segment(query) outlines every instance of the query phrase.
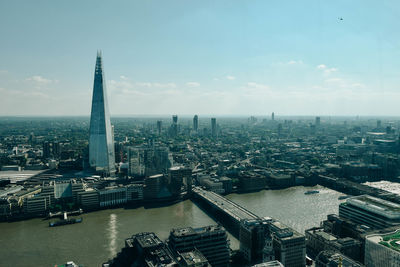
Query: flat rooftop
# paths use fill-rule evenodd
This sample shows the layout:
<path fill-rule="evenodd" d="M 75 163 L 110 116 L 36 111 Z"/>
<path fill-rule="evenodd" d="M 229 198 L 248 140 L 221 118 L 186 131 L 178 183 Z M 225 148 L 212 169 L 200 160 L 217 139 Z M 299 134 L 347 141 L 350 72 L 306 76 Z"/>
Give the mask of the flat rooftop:
<path fill-rule="evenodd" d="M 142 233 L 140 234 L 134 235 L 133 238 L 135 238 L 142 248 L 150 248 L 155 247 L 163 243 L 154 233 Z"/>
<path fill-rule="evenodd" d="M 395 203 L 374 197 L 366 195 L 359 196 L 348 198 L 346 202 L 341 204 L 342 205 L 350 204 L 364 210 L 372 212 L 393 220 L 397 219 L 400 220 L 400 205 Z"/>
<path fill-rule="evenodd" d="M 368 240 L 372 242 L 377 243 L 400 253 L 400 229 L 397 231 L 385 234 L 375 234 L 367 236 L 366 235 L 366 240 Z"/>
<path fill-rule="evenodd" d="M 153 175 L 146 178 L 157 178 L 165 176 L 162 174 L 155 174 L 157 175 Z"/>
<path fill-rule="evenodd" d="M 196 228 L 188 227 L 172 229 L 171 231 L 171 235 L 178 237 L 194 235 L 200 235 L 204 233 L 210 232 L 221 231 L 225 231 L 225 229 L 221 226 L 215 225 L 211 225 L 209 226 L 202 227 Z"/>
<path fill-rule="evenodd" d="M 316 234 L 320 236 L 326 240 L 329 241 L 334 241 L 338 239 L 334 236 L 330 234 L 323 231 L 318 231 L 314 234 Z"/>
<path fill-rule="evenodd" d="M 10 186 L 12 187 L 7 187 L 1 190 L 0 191 L 0 198 L 3 197 L 8 196 L 6 195 L 11 194 L 16 193 L 20 191 L 25 187 L 21 186 Z"/>
<path fill-rule="evenodd" d="M 204 263 L 208 262 L 204 255 L 199 251 L 197 250 L 196 250 L 180 254 L 185 263 L 190 266 L 196 266 L 196 264 Z"/>
<path fill-rule="evenodd" d="M 24 181 L 47 170 L 23 170 L 21 171 L 0 171 L 0 180 L 10 180 L 10 183 L 16 183 L 20 181 Z"/>
<path fill-rule="evenodd" d="M 275 221 L 270 224 L 271 232 L 272 232 L 282 240 L 292 239 L 302 237 L 304 237 L 304 235 L 303 235 L 291 228 L 278 221 Z"/>

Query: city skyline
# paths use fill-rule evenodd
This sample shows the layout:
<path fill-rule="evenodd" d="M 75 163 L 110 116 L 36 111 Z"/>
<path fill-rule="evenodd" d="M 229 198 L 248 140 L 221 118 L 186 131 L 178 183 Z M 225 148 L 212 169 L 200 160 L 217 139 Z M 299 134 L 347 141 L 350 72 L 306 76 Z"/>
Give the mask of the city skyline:
<path fill-rule="evenodd" d="M 135 266 L 162 267 L 306 267 L 350 266 L 355 267 L 400 266 L 400 60 L 400 37 L 397 33 L 400 3 L 394 0 L 282 1 L 211 1 L 157 0 L 75 1 L 24 0 L 0 3 L 0 175 L 1 266 L 92 266 L 115 267 Z"/>
<path fill-rule="evenodd" d="M 395 115 L 400 113 L 397 102 L 400 97 L 397 86 L 400 72 L 400 64 L 392 58 L 397 58 L 399 38 L 396 34 L 396 15 L 400 5 L 394 1 L 372 2 L 363 1 L 326 3 L 308 1 L 308 5 L 292 2 L 290 6 L 271 2 L 257 1 L 253 3 L 206 2 L 180 4 L 179 0 L 161 4 L 150 1 L 146 3 L 138 2 L 101 3 L 94 5 L 87 3 L 81 5 L 78 12 L 72 4 L 44 2 L 38 3 L 23 2 L 2 4 L 0 24 L 9 26 L 0 28 L 3 39 L 0 68 L 0 115 L 89 115 L 91 94 L 90 68 L 93 52 L 101 47 L 107 57 L 110 113 L 114 116 L 148 114 L 251 115 L 264 115 L 273 112 L 284 115 Z"/>

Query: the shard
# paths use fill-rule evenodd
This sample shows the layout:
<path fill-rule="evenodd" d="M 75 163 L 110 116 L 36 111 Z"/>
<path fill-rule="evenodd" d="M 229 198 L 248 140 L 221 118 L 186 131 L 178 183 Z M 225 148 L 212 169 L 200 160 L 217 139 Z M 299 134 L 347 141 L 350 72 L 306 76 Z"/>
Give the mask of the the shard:
<path fill-rule="evenodd" d="M 115 166 L 114 143 L 112 129 L 108 107 L 107 94 L 103 69 L 101 52 L 97 53 L 95 70 L 91 113 L 89 139 L 89 163 L 92 168 L 99 172 L 107 174 L 111 174 L 115 172 Z"/>

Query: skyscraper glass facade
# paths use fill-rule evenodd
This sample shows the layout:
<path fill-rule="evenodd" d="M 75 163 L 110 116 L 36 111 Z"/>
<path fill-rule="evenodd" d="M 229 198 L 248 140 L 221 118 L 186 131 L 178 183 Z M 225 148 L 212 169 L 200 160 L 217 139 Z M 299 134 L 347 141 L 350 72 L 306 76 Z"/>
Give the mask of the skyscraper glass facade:
<path fill-rule="evenodd" d="M 106 87 L 102 63 L 102 57 L 100 52 L 98 52 L 96 62 L 94 80 L 90 125 L 89 142 L 89 162 L 90 166 L 100 172 L 111 173 L 115 172 L 115 166 L 114 143 L 108 106 Z"/>

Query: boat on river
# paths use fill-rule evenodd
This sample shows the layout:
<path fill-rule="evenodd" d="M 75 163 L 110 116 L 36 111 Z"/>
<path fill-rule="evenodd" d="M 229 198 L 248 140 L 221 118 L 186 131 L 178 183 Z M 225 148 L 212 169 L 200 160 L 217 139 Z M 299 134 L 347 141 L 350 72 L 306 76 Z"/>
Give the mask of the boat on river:
<path fill-rule="evenodd" d="M 71 224 L 80 223 L 84 220 L 81 218 L 67 218 L 67 214 L 68 213 L 64 212 L 64 218 L 58 221 L 54 222 L 49 222 L 49 227 L 52 227 L 66 225 Z"/>
<path fill-rule="evenodd" d="M 66 225 L 71 224 L 80 223 L 84 220 L 81 218 L 72 218 L 68 219 L 63 219 L 55 222 L 51 222 L 49 223 L 49 227 L 52 227 Z"/>
<path fill-rule="evenodd" d="M 308 195 L 309 194 L 316 194 L 320 192 L 317 190 L 309 190 L 304 193 L 304 194 Z"/>

